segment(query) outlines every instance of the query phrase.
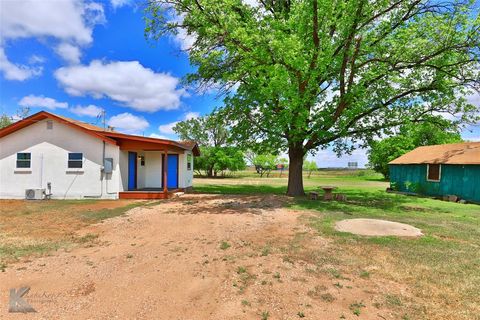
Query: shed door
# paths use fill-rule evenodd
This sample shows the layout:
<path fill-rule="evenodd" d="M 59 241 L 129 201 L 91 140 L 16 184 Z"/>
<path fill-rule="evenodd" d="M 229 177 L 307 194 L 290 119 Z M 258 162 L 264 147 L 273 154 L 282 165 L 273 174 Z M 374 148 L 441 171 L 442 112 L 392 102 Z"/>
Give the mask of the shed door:
<path fill-rule="evenodd" d="M 178 154 L 170 154 L 168 155 L 167 178 L 167 187 L 170 188 L 178 188 Z"/>
<path fill-rule="evenodd" d="M 128 190 L 135 190 L 137 187 L 137 153 L 135 152 L 129 152 L 128 155 Z"/>

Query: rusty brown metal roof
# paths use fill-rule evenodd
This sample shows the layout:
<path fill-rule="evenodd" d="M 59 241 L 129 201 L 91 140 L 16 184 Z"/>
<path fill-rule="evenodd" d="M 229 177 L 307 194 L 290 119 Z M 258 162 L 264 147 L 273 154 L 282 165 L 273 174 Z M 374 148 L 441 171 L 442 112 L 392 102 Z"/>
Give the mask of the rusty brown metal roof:
<path fill-rule="evenodd" d="M 468 165 L 475 164 L 480 164 L 480 142 L 466 142 L 464 143 L 459 143 L 427 146 L 419 147 L 388 163 L 390 164 L 460 164 Z"/>
<path fill-rule="evenodd" d="M 77 120 L 63 116 L 57 115 L 56 116 L 65 120 L 66 121 L 84 128 L 88 130 L 95 131 L 106 136 L 109 136 L 114 138 L 119 136 L 126 137 L 136 140 L 140 138 L 141 139 L 145 140 L 145 138 L 151 141 L 162 143 L 171 143 L 183 149 L 192 150 L 196 156 L 200 155 L 199 148 L 196 141 L 186 140 L 182 141 L 178 141 L 163 139 L 154 138 L 131 135 L 120 133 L 112 129 L 106 129 L 87 123 Z"/>
<path fill-rule="evenodd" d="M 43 111 L 41 111 L 24 119 L 14 123 L 4 128 L 0 129 L 0 138 L 10 134 L 34 123 L 49 118 L 80 129 L 87 133 L 110 143 L 118 144 L 118 139 L 127 139 L 138 143 L 145 142 L 153 143 L 159 145 L 171 146 L 186 150 L 191 150 L 195 156 L 200 156 L 200 151 L 198 145 L 195 141 L 177 141 L 139 136 L 120 133 L 112 130 L 104 130 L 103 128 L 87 123 L 66 117 Z"/>
<path fill-rule="evenodd" d="M 58 117 L 63 119 L 64 120 L 74 124 L 82 127 L 88 130 L 102 132 L 107 131 L 111 131 L 95 125 L 77 120 L 63 116 L 59 115 L 55 115 Z"/>

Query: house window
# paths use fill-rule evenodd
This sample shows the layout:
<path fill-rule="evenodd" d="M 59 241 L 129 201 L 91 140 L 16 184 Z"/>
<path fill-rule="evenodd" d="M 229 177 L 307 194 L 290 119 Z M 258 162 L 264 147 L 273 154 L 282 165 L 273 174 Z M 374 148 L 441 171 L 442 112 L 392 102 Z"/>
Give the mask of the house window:
<path fill-rule="evenodd" d="M 427 169 L 427 180 L 430 181 L 440 181 L 441 173 L 441 165 L 439 164 L 428 164 Z"/>
<path fill-rule="evenodd" d="M 83 164 L 83 153 L 69 153 L 68 156 L 68 168 L 82 168 Z"/>
<path fill-rule="evenodd" d="M 187 170 L 191 170 L 192 166 L 192 156 L 191 154 L 187 154 Z"/>
<path fill-rule="evenodd" d="M 17 153 L 17 157 L 16 166 L 18 168 L 30 168 L 31 166 L 31 153 Z"/>

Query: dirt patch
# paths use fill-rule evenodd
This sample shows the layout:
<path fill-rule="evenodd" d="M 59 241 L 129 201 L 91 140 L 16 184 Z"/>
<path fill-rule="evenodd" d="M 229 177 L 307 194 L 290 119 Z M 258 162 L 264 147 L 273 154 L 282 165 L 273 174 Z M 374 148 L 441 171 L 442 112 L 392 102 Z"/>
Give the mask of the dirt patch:
<path fill-rule="evenodd" d="M 98 234 L 98 245 L 58 251 L 51 256 L 15 264 L 0 274 L 0 305 L 8 305 L 8 289 L 30 285 L 31 289 L 26 298 L 38 312 L 28 318 L 109 319 L 113 318 L 160 319 L 292 319 L 302 317 L 309 319 L 351 319 L 358 313 L 364 319 L 394 319 L 387 309 L 377 309 L 373 304 L 384 294 L 385 282 L 373 281 L 346 269 L 340 269 L 334 260 L 329 258 L 328 252 L 335 251 L 329 240 L 320 237 L 298 219 L 304 213 L 283 208 L 289 198 L 270 196 L 219 196 L 189 195 L 176 200 L 164 201 L 157 205 L 134 208 L 125 216 L 109 219 L 100 224 L 89 226 L 81 230 L 80 234 Z M 4 308 L 0 308 L 0 318 L 15 318 Z M 388 290 L 395 288 L 395 284 L 389 284 Z"/>
<path fill-rule="evenodd" d="M 389 236 L 412 237 L 419 237 L 423 235 L 421 230 L 410 225 L 396 222 L 374 219 L 348 219 L 337 222 L 335 226 L 335 229 L 342 232 L 347 232 L 359 235 L 370 236 Z"/>
<path fill-rule="evenodd" d="M 25 237 L 31 239 L 41 240 L 50 239 L 59 239 L 75 232 L 81 228 L 91 223 L 87 218 L 90 213 L 99 212 L 103 210 L 112 210 L 128 206 L 136 202 L 129 200 L 120 200 L 116 201 L 106 200 L 87 200 L 83 201 L 63 200 L 37 201 L 15 200 L 0 200 L 0 229 L 2 233 L 9 234 L 13 234 L 19 237 Z"/>

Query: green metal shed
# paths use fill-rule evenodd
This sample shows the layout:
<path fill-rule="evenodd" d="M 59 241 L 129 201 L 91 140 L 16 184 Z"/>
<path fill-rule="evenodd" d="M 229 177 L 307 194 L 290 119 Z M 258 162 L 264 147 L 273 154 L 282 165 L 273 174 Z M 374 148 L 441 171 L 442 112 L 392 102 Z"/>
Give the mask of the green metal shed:
<path fill-rule="evenodd" d="M 470 202 L 480 203 L 480 142 L 461 143 L 429 146 L 420 147 L 394 160 L 389 163 L 391 186 L 394 190 L 438 197 L 453 195 Z"/>

